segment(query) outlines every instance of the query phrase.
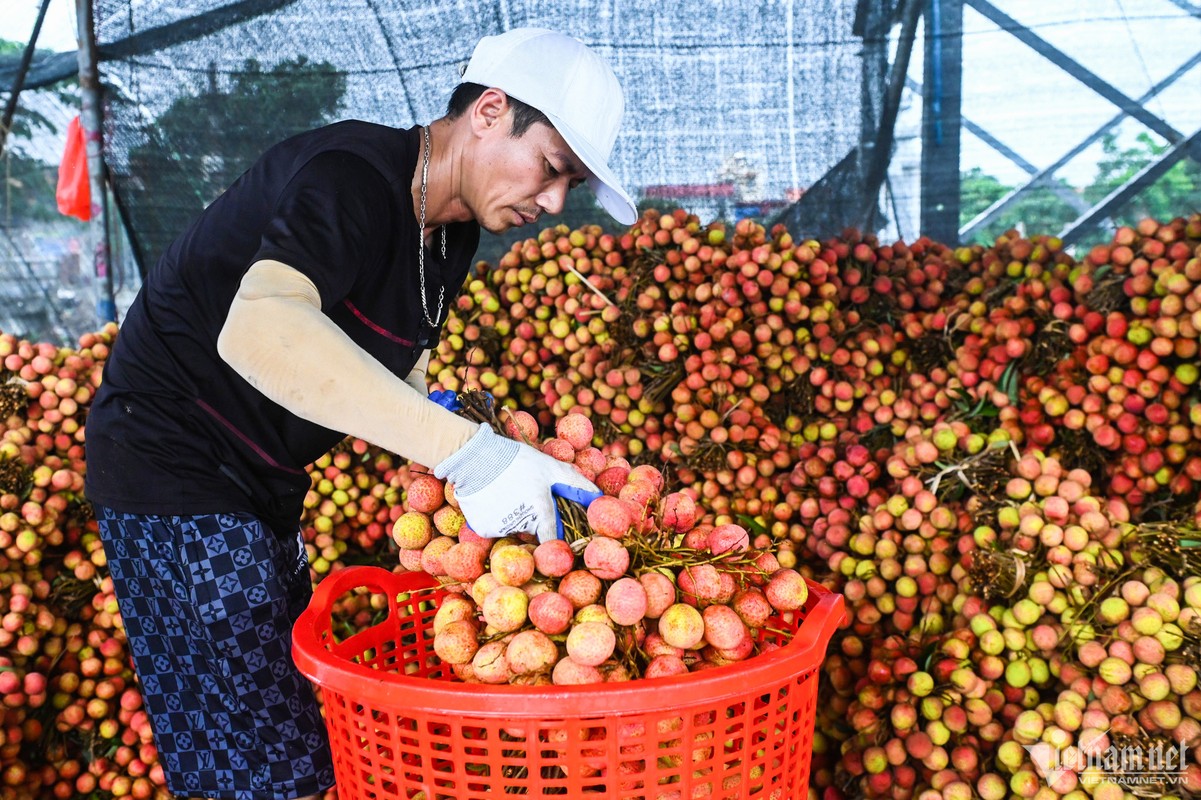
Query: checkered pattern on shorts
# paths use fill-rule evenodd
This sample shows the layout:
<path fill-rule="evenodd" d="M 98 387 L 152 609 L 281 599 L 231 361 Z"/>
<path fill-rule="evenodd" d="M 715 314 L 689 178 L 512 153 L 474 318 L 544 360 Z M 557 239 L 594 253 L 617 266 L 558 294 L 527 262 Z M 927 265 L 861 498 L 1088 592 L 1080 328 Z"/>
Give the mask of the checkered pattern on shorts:
<path fill-rule="evenodd" d="M 291 629 L 313 592 L 303 548 L 298 541 L 281 540 L 251 515 L 150 516 L 120 513 L 98 506 L 96 511 L 115 590 L 169 789 L 177 795 L 248 800 L 284 800 L 321 792 L 335 783 L 324 723 L 309 681 L 297 671 L 291 657 Z"/>

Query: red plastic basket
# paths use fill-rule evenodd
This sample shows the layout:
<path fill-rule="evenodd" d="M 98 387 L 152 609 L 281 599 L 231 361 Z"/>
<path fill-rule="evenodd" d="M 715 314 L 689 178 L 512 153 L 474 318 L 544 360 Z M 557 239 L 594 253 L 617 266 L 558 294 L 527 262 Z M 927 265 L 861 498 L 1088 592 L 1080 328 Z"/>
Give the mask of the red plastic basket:
<path fill-rule="evenodd" d="M 828 642 L 843 617 L 843 597 L 810 582 L 810 599 L 790 623 L 776 617 L 771 626 L 781 632 L 761 634 L 784 646 L 735 665 L 679 676 L 586 686 L 491 686 L 459 682 L 433 652 L 432 620 L 444 591 L 425 573 L 395 574 L 376 567 L 351 567 L 324 578 L 294 629 L 294 660 L 322 692 L 340 800 L 472 800 L 512 795 L 621 798 L 631 800 L 751 799 L 794 800 L 807 792 L 817 698 L 818 672 Z M 333 630 L 333 604 L 344 594 L 362 587 L 387 597 L 389 614 L 384 621 L 338 642 Z"/>

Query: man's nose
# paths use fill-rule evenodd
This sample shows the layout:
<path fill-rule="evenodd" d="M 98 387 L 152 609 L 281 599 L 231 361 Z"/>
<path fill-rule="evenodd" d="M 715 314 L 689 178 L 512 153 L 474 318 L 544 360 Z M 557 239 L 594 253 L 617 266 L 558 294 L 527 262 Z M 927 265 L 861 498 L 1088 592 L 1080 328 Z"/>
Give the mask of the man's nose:
<path fill-rule="evenodd" d="M 553 215 L 560 214 L 565 206 L 567 188 L 560 183 L 557 183 L 547 189 L 538 196 L 536 200 L 539 206 L 544 209 L 546 213 Z"/>

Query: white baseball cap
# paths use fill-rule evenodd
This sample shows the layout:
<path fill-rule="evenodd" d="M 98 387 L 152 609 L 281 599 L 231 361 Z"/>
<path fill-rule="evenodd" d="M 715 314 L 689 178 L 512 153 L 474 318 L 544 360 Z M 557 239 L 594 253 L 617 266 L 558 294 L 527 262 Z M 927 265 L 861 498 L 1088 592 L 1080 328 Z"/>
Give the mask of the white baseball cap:
<path fill-rule="evenodd" d="M 634 204 L 608 165 L 624 112 L 624 94 L 609 64 L 575 38 L 543 28 L 523 27 L 483 38 L 478 42 L 461 81 L 499 89 L 543 113 L 592 174 L 588 181 L 602 207 L 621 224 L 629 225 L 637 220 L 637 212 Z"/>

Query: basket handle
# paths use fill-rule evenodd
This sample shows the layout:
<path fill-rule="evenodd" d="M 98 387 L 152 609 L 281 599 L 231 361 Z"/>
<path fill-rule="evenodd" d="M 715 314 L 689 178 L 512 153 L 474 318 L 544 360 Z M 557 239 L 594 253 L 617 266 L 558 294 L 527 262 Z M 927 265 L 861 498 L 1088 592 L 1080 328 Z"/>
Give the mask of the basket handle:
<path fill-rule="evenodd" d="M 332 572 L 317 584 L 308 608 L 302 615 L 301 620 L 307 617 L 311 627 L 309 631 L 316 641 L 319 637 L 320 631 L 329 628 L 334 601 L 350 590 L 362 587 L 386 595 L 389 607 L 389 618 L 397 618 L 397 596 L 401 593 L 412 589 L 404 587 L 402 577 L 378 566 L 356 565 Z M 307 613 L 319 608 L 322 613 Z"/>
<path fill-rule="evenodd" d="M 836 629 L 841 625 L 844 615 L 844 597 L 840 594 L 825 590 L 820 594 L 817 605 L 807 615 L 798 629 L 794 642 L 807 649 L 816 649 L 824 653 Z"/>

